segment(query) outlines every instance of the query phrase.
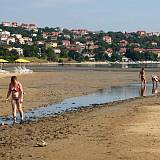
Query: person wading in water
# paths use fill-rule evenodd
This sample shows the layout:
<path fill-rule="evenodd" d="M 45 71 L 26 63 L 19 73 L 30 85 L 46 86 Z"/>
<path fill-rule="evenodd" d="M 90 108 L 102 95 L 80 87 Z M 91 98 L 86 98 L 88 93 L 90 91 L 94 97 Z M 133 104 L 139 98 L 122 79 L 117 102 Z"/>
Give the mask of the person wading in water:
<path fill-rule="evenodd" d="M 20 116 L 21 120 L 20 123 L 22 123 L 24 119 L 24 115 L 22 107 L 23 99 L 23 89 L 22 84 L 18 81 L 16 76 L 12 76 L 11 79 L 11 84 L 10 82 L 9 87 L 6 99 L 8 102 L 8 98 L 9 98 L 11 94 L 11 101 L 12 109 L 13 119 L 13 123 L 16 123 L 16 110 L 18 109 Z"/>
<path fill-rule="evenodd" d="M 139 74 L 139 78 L 141 79 L 141 86 L 144 85 L 145 87 L 146 83 L 145 72 L 143 66 Z"/>

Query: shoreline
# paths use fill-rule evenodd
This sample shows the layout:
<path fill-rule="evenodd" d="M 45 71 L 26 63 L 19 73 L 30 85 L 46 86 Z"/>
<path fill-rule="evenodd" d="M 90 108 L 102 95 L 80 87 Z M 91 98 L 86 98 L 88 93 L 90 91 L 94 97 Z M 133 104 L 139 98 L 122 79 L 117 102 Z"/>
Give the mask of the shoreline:
<path fill-rule="evenodd" d="M 41 62 L 43 63 L 35 62 L 31 62 L 28 64 L 33 65 L 38 65 L 36 64 L 43 65 L 62 65 L 60 64 L 69 65 L 92 65 L 103 64 L 101 65 L 108 64 L 160 64 L 160 61 L 137 61 L 133 62 L 135 61 L 131 62 L 112 62 L 108 61 L 104 62 L 93 62 L 87 61 L 89 62 L 66 62 L 62 63 L 56 62 Z M 5 65 L 18 65 L 18 63 L 5 63 Z"/>
<path fill-rule="evenodd" d="M 95 160 L 99 159 L 104 160 L 112 160 L 127 159 L 158 160 L 160 156 L 160 149 L 159 142 L 160 132 L 159 128 L 160 124 L 160 95 L 156 96 L 150 97 L 142 97 L 99 105 L 94 105 L 84 108 L 83 107 L 75 111 L 66 112 L 62 114 L 40 119 L 37 121 L 21 125 L 9 126 L 5 125 L 0 127 L 0 159 L 4 160 L 8 159 L 19 160 L 36 160 L 40 159 L 45 160 L 50 160 L 54 158 L 56 160 L 62 160 L 66 159 L 73 160 Z M 119 72 L 77 71 L 59 71 L 51 73 L 35 73 L 27 75 L 21 75 L 17 77 L 23 84 L 26 93 L 24 107 L 25 111 L 33 108 L 37 108 L 41 105 L 63 100 L 68 97 L 72 97 L 89 93 L 94 92 L 99 89 L 114 86 L 118 86 L 131 83 L 138 82 L 137 76 L 138 72 Z M 3 103 L 2 100 L 6 92 L 10 77 L 0 78 L 0 97 L 1 103 L 0 114 L 4 115 L 11 112 L 10 104 Z M 42 139 L 48 144 L 44 147 L 39 147 L 36 145 L 40 143 Z M 147 79 L 149 79 L 152 73 L 148 72 L 146 74 Z"/>
<path fill-rule="evenodd" d="M 89 155 L 91 160 L 95 160 L 98 158 L 108 160 L 112 157 L 113 160 L 121 159 L 125 159 L 126 155 L 130 160 L 134 154 L 134 157 L 144 157 L 140 159 L 146 160 L 146 156 L 140 152 L 135 151 L 136 148 L 130 148 L 133 146 L 142 147 L 146 141 L 145 133 L 143 142 L 143 134 L 138 137 L 139 131 L 138 126 L 133 136 L 130 132 L 135 125 L 140 125 L 139 122 L 143 124 L 141 114 L 151 114 L 150 112 L 146 113 L 147 109 L 152 110 L 152 108 L 158 109 L 156 106 L 160 105 L 159 95 L 155 97 L 138 98 L 101 105 L 94 106 L 94 108 L 82 108 L 76 111 L 66 112 L 63 114 L 41 119 L 36 122 L 29 122 L 29 124 L 20 125 L 16 125 L 13 127 L 5 126 L 0 127 L 1 134 L 0 135 L 0 143 L 3 136 L 3 142 L 5 145 L 0 146 L 1 149 L 0 154 L 2 160 L 8 157 L 12 157 L 14 159 L 22 159 L 26 160 L 31 158 L 35 160 L 37 159 L 37 155 L 40 159 L 45 159 L 49 160 L 51 157 L 55 157 L 55 160 L 62 160 L 66 158 L 71 160 L 78 159 L 78 160 L 83 159 L 87 160 Z M 34 147 L 40 139 L 45 141 L 48 145 L 45 147 L 40 148 L 38 147 Z M 152 156 L 151 160 L 156 158 L 152 152 L 152 150 L 148 151 Z M 135 138 L 142 138 L 140 146 L 139 141 L 135 141 Z M 151 143 L 153 139 L 148 139 L 146 143 Z M 153 130 L 148 128 L 148 134 Z M 137 117 L 139 119 L 137 123 L 136 121 Z M 154 144 L 158 145 L 158 141 Z M 5 150 L 8 150 L 7 154 Z M 148 137 L 152 138 L 151 135 Z M 86 150 L 89 152 L 84 152 Z M 12 143 L 8 142 L 12 141 Z M 150 106 L 155 105 L 152 107 Z"/>
<path fill-rule="evenodd" d="M 123 72 L 119 74 L 119 72 L 110 72 L 106 74 L 106 72 L 90 71 L 61 71 L 59 72 L 40 72 L 29 74 L 18 75 L 18 80 L 23 84 L 24 88 L 25 95 L 24 100 L 24 111 L 45 106 L 49 104 L 53 104 L 59 102 L 60 102 L 65 99 L 77 96 L 85 95 L 91 93 L 92 93 L 99 89 L 108 88 L 112 86 L 118 86 L 123 85 L 127 83 L 137 82 L 136 72 L 126 72 L 128 73 Z M 8 85 L 10 82 L 10 75 L 6 75 L 6 77 L 0 78 L 0 90 L 1 88 L 0 97 L 1 105 L 0 114 L 3 116 L 8 115 L 8 113 L 11 113 L 10 104 L 4 102 L 8 87 Z"/>

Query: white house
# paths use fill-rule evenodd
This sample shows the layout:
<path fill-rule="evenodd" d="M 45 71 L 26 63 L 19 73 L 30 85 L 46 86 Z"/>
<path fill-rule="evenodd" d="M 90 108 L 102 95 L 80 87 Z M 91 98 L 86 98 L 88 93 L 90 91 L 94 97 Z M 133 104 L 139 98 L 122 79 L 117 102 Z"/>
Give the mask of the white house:
<path fill-rule="evenodd" d="M 1 42 L 2 41 L 6 41 L 7 42 L 8 37 L 3 35 L 3 36 L 0 37 Z"/>
<path fill-rule="evenodd" d="M 31 35 L 34 37 L 37 37 L 37 34 L 35 33 Z"/>
<path fill-rule="evenodd" d="M 23 38 L 21 38 L 18 40 L 20 44 L 25 44 L 25 42 Z"/>
<path fill-rule="evenodd" d="M 22 48 L 18 48 L 12 47 L 14 48 L 9 48 L 9 51 L 14 50 L 16 50 L 18 52 L 19 56 L 23 56 L 23 49 Z"/>
<path fill-rule="evenodd" d="M 54 49 L 54 51 L 56 54 L 60 54 L 61 52 L 62 51 L 58 48 Z"/>
<path fill-rule="evenodd" d="M 32 42 L 32 38 L 28 37 L 23 37 L 24 41 L 27 42 Z"/>
<path fill-rule="evenodd" d="M 17 38 L 17 39 L 21 39 L 22 37 L 22 35 L 20 34 L 13 34 L 11 35 Z"/>
<path fill-rule="evenodd" d="M 11 23 L 9 22 L 2 22 L 2 24 L 1 22 L 2 26 L 6 27 L 10 27 L 11 25 Z"/>
<path fill-rule="evenodd" d="M 8 37 L 7 42 L 7 44 L 14 43 L 16 42 L 16 39 L 13 37 Z"/>
<path fill-rule="evenodd" d="M 2 37 L 4 34 L 4 36 L 8 36 L 9 37 L 10 36 L 10 32 L 6 31 L 2 31 L 1 33 Z"/>

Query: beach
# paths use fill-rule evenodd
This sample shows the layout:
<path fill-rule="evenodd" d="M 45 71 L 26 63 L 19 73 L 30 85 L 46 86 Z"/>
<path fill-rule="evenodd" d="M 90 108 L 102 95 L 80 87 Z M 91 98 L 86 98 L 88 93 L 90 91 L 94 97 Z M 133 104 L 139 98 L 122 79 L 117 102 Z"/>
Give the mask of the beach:
<path fill-rule="evenodd" d="M 160 147 L 159 143 L 160 139 L 160 119 L 159 113 L 160 99 L 158 95 L 153 97 L 144 97 L 101 105 L 97 105 L 77 110 L 78 111 L 67 112 L 63 114 L 41 119 L 36 122 L 29 122 L 29 124 L 10 126 L 0 126 L 0 159 L 4 160 L 9 159 L 13 159 L 36 160 L 40 159 L 49 160 L 53 159 L 56 160 L 98 160 L 113 160 L 122 159 L 126 160 L 135 159 L 149 160 L 156 159 L 158 160 L 160 156 Z M 120 86 L 139 82 L 138 77 L 139 72 L 129 72 L 93 71 L 56 71 L 58 72 L 37 73 L 21 75 L 18 75 L 18 79 L 23 83 L 25 93 L 24 108 L 25 111 L 47 105 L 59 102 L 67 98 L 83 95 L 97 91 L 98 89 L 109 88 L 112 86 Z M 1 116 L 11 114 L 11 109 L 10 104 L 4 102 L 11 75 L 0 75 L 0 90 L 1 88 L 0 97 L 1 103 L 0 112 Z M 43 139 L 48 145 L 44 147 L 38 147 L 37 145 Z M 152 72 L 148 72 L 146 76 L 150 81 Z"/>
<path fill-rule="evenodd" d="M 41 72 L 30 74 L 17 75 L 19 80 L 23 85 L 24 91 L 25 92 L 24 97 L 24 110 L 28 110 L 34 108 L 36 108 L 59 102 L 67 98 L 81 95 L 85 95 L 96 91 L 99 89 L 109 88 L 112 86 L 117 86 L 138 82 L 138 74 L 135 72 L 114 72 L 100 71 L 102 72 L 94 71 L 58 71 L 56 72 Z M 10 76 L 14 74 L 9 75 L 0 75 L 3 78 L 0 78 L 0 88 L 1 90 L 0 95 L 1 107 L 0 111 L 0 115 L 8 115 L 9 112 L 10 114 L 11 109 L 9 103 L 6 103 L 5 100 L 9 82 L 10 84 L 10 77 Z M 150 77 L 150 74 L 148 74 L 148 77 Z"/>

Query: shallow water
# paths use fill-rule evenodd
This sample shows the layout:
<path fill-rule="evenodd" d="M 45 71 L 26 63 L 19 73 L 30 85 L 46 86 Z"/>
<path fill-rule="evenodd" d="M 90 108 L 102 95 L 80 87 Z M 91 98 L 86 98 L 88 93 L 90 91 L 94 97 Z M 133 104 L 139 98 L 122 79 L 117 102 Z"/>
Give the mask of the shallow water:
<path fill-rule="evenodd" d="M 123 69 L 131 68 L 134 69 L 138 69 L 142 67 L 142 66 L 149 69 L 159 69 L 160 67 L 160 63 L 145 63 L 125 64 L 116 63 L 100 64 L 81 64 L 82 63 L 78 64 L 45 64 L 41 65 L 36 64 L 32 65 L 28 64 L 26 64 L 26 68 L 32 69 L 35 72 L 51 72 L 55 71 L 72 70 L 81 70 L 79 71 L 88 70 L 100 70 L 104 71 L 106 70 Z M 2 68 L 11 72 L 13 72 L 15 66 L 19 66 L 16 64 L 4 64 Z"/>
<path fill-rule="evenodd" d="M 58 113 L 62 113 L 66 111 L 74 110 L 78 109 L 77 108 L 90 106 L 94 104 L 101 104 L 113 102 L 121 100 L 126 100 L 132 98 L 143 96 L 149 96 L 153 95 L 158 92 L 158 89 L 153 88 L 152 85 L 153 84 L 147 84 L 146 87 L 142 87 L 138 84 L 130 84 L 132 85 L 117 87 L 112 87 L 109 89 L 101 89 L 94 93 L 87 95 L 76 97 L 70 98 L 65 100 L 60 103 L 46 106 L 48 107 L 43 107 L 36 109 L 34 109 L 25 113 L 25 120 L 27 121 L 29 120 L 34 121 L 39 119 L 40 118 L 47 117 Z M 10 116 L 6 117 L 0 117 L 0 123 L 11 124 L 12 122 L 12 117 Z"/>

